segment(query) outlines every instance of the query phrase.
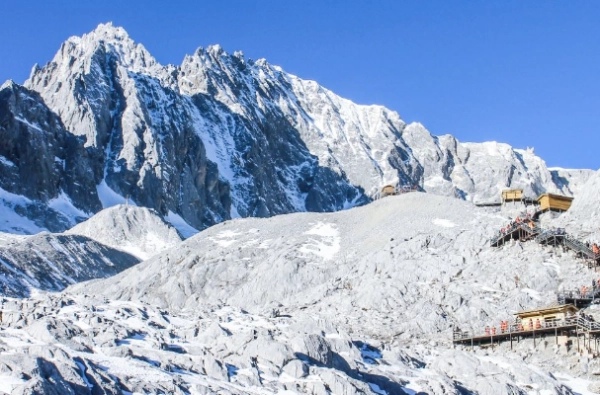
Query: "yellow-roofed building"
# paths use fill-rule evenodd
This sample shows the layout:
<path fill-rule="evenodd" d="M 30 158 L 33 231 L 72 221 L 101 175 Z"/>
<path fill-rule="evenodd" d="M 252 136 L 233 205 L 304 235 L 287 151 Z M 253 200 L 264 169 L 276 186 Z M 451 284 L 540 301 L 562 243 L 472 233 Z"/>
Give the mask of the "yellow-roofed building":
<path fill-rule="evenodd" d="M 523 189 L 510 189 L 506 190 L 502 190 L 502 202 L 513 201 L 521 201 L 523 198 Z"/>
<path fill-rule="evenodd" d="M 541 195 L 537 198 L 537 202 L 540 206 L 540 211 L 544 212 L 549 210 L 554 211 L 567 211 L 570 207 L 572 203 L 573 199 L 572 197 L 548 193 L 546 193 Z"/>
<path fill-rule="evenodd" d="M 524 330 L 538 329 L 535 327 L 546 327 L 553 323 L 559 320 L 563 320 L 571 316 L 573 316 L 578 312 L 578 308 L 570 304 L 551 306 L 519 312 L 515 314 L 521 321 Z"/>

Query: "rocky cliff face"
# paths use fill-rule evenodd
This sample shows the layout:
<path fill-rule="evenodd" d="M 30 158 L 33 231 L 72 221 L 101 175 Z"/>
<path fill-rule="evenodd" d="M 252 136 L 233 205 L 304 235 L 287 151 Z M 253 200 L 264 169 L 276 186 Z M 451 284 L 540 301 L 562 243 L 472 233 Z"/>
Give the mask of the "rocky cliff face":
<path fill-rule="evenodd" d="M 241 53 L 227 54 L 218 45 L 199 50 L 184 59 L 181 66 L 161 66 L 142 45 L 134 43 L 123 29 L 104 24 L 85 36 L 68 38 L 52 61 L 42 67 L 35 66 L 25 88 L 10 83 L 2 87 L 0 98 L 5 98 L 0 132 L 22 143 L 33 133 L 56 136 L 54 142 L 34 142 L 27 148 L 14 143 L 10 153 L 1 155 L 2 187 L 8 194 L 3 200 L 7 215 L 22 214 L 20 232 L 31 233 L 37 227 L 61 231 L 102 208 L 126 201 L 156 209 L 162 216 L 180 219 L 200 229 L 233 217 L 266 216 L 301 211 L 334 211 L 362 204 L 377 197 L 383 185 L 394 184 L 483 203 L 498 200 L 500 189 L 519 186 L 532 195 L 547 191 L 571 194 L 577 192 L 568 175 L 552 173 L 535 154 L 498 143 L 462 144 L 450 135 L 435 137 L 420 124 L 405 124 L 397 113 L 383 107 L 357 105 L 310 81 L 302 80 L 263 60 L 246 60 Z M 56 217 L 68 217 L 60 221 L 39 220 L 39 212 L 48 212 L 51 200 L 59 198 L 70 203 L 71 214 L 60 210 L 49 211 Z M 19 164 L 16 169 L 42 178 L 20 178 L 16 185 L 15 157 L 26 157 L 37 164 Z M 30 97 L 26 105 L 38 109 L 35 113 L 15 106 L 15 90 Z M 17 211 L 16 206 L 38 208 Z M 58 168 L 65 157 L 63 172 Z"/>
<path fill-rule="evenodd" d="M 83 141 L 66 130 L 61 121 L 44 103 L 39 94 L 9 81 L 0 87 L 0 209 L 6 222 L 1 225 L 3 229 L 18 233 L 34 233 L 42 227 L 56 232 L 70 227 L 93 212 L 102 208 L 96 192 L 93 168 L 98 156 L 83 146 Z"/>
<path fill-rule="evenodd" d="M 105 245 L 85 236 L 75 235 L 53 234 L 45 232 L 23 239 L 0 244 L 0 295 L 14 297 L 29 297 L 32 291 L 60 291 L 72 284 L 96 278 L 113 276 L 123 270 L 137 264 L 140 260 L 132 255 Z"/>

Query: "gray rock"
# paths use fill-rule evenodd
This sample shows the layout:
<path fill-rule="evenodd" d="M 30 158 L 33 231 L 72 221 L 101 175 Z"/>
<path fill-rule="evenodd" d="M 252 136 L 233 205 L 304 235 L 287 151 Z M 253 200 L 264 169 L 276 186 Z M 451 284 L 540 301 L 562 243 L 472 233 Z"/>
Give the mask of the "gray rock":
<path fill-rule="evenodd" d="M 298 359 L 293 359 L 286 364 L 283 368 L 283 372 L 295 378 L 299 379 L 304 377 L 308 375 L 309 371 L 308 367 L 302 360 Z"/>
<path fill-rule="evenodd" d="M 28 296 L 32 288 L 49 291 L 59 291 L 74 283 L 101 277 L 111 276 L 139 262 L 137 258 L 124 252 L 104 245 L 84 236 L 42 233 L 4 247 L 0 245 L 0 275 L 0 295 L 15 297 Z M 7 319 L 14 322 L 17 317 L 12 313 L 7 313 Z"/>
<path fill-rule="evenodd" d="M 298 337 L 292 340 L 292 347 L 295 353 L 296 357 L 302 359 L 311 364 L 314 364 L 322 366 L 331 367 L 333 363 L 333 355 L 330 347 L 327 341 L 321 336 L 313 334 L 310 335 Z"/>

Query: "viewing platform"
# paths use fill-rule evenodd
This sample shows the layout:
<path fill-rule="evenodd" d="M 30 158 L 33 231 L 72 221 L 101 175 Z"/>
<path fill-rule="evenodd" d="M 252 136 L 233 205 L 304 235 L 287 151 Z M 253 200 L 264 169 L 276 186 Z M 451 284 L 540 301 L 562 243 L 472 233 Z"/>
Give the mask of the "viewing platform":
<path fill-rule="evenodd" d="M 557 294 L 557 300 L 558 304 L 562 305 L 567 304 L 571 304 L 579 308 L 586 307 L 592 304 L 600 303 L 600 287 L 592 288 L 582 287 L 582 290 L 563 291 Z"/>
<path fill-rule="evenodd" d="M 510 342 L 511 350 L 514 343 L 526 338 L 531 338 L 535 347 L 538 340 L 553 335 L 558 345 L 558 336 L 577 337 L 577 342 L 582 335 L 585 347 L 585 341 L 590 349 L 592 340 L 596 345 L 596 351 L 598 351 L 598 341 L 600 337 L 600 323 L 594 321 L 589 317 L 577 313 L 578 309 L 574 305 L 564 304 L 526 311 L 517 313 L 513 323 L 502 321 L 499 328 L 487 326 L 482 333 L 472 333 L 455 328 L 453 332 L 453 344 L 462 345 L 479 346 L 503 342 Z"/>

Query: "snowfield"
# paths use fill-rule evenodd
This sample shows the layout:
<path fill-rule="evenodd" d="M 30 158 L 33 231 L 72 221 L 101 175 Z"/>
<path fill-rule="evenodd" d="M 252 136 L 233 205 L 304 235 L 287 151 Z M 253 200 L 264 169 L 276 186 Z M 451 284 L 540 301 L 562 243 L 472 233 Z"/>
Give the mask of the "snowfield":
<path fill-rule="evenodd" d="M 450 393 L 505 394 L 595 393 L 600 365 L 590 354 L 578 354 L 570 345 L 542 339 L 534 350 L 531 340 L 520 341 L 512 351 L 507 343 L 483 348 L 452 347 L 451 334 L 454 324 L 465 330 L 480 330 L 486 325 L 496 325 L 519 310 L 554 303 L 558 289 L 572 289 L 598 276 L 571 253 L 531 243 L 490 248 L 487 239 L 508 220 L 506 213 L 477 208 L 465 201 L 419 193 L 385 198 L 363 207 L 331 214 L 299 213 L 264 219 L 236 219 L 213 227 L 111 278 L 74 285 L 62 294 L 40 294 L 25 300 L 4 299 L 6 315 L 1 334 L 6 345 L 0 361 L 11 367 L 11 378 L 31 373 L 32 359 L 47 359 L 46 350 L 62 350 L 51 359 L 66 385 L 100 385 L 107 393 L 132 392 L 267 394 L 275 393 L 354 394 Z M 45 388 L 44 377 L 34 372 L 35 379 L 13 385 L 17 388 Z M 547 218 L 545 227 L 560 220 Z M 598 308 L 590 307 L 588 314 L 597 314 Z"/>

